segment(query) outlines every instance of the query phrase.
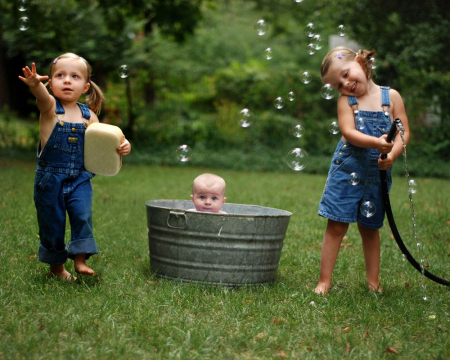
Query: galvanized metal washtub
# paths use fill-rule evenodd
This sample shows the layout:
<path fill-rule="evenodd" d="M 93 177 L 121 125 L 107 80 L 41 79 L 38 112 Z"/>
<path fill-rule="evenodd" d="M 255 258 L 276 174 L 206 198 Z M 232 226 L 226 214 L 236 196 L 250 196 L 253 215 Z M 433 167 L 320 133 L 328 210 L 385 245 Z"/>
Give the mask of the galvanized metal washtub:
<path fill-rule="evenodd" d="M 156 272 L 157 276 L 199 282 L 236 286 L 274 282 L 278 267 L 284 240 L 291 213 L 287 211 L 261 206 L 225 203 L 222 208 L 225 214 L 190 211 L 193 207 L 192 201 L 182 200 L 154 200 L 146 202 L 151 269 Z"/>

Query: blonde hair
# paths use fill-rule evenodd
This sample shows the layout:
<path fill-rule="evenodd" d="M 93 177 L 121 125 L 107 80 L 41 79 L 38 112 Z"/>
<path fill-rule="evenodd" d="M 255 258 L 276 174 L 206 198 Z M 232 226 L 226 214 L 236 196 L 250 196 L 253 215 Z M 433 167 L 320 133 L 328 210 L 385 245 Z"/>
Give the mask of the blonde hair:
<path fill-rule="evenodd" d="M 212 187 L 216 184 L 218 184 L 223 190 L 224 196 L 225 194 L 226 184 L 225 180 L 221 177 L 217 175 L 208 173 L 205 173 L 198 176 L 194 179 L 193 184 L 192 193 L 195 194 L 197 189 L 198 184 L 202 184 L 208 188 Z"/>
<path fill-rule="evenodd" d="M 349 48 L 341 46 L 338 46 L 327 53 L 322 62 L 321 69 L 321 75 L 322 79 L 328 72 L 332 64 L 336 61 L 356 61 L 357 56 L 360 56 L 361 65 L 366 75 L 367 79 L 371 79 L 373 75 L 372 61 L 373 61 L 375 54 L 375 50 L 364 50 L 360 49 L 357 53 Z"/>
<path fill-rule="evenodd" d="M 99 86 L 90 79 L 92 74 L 92 68 L 88 62 L 83 58 L 73 53 L 66 53 L 59 56 L 53 60 L 50 64 L 48 74 L 50 80 L 54 73 L 55 67 L 58 60 L 65 59 L 73 59 L 82 61 L 86 67 L 86 78 L 90 84 L 90 93 L 85 97 L 85 101 L 88 107 L 97 114 L 100 114 L 102 101 L 105 99 L 102 91 Z M 45 85 L 46 86 L 50 85 L 48 81 Z"/>

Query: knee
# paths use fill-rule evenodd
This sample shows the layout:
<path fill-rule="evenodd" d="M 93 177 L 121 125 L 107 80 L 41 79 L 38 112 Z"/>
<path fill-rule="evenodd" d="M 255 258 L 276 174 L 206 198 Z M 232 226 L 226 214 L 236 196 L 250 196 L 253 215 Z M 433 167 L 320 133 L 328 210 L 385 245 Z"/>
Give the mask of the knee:
<path fill-rule="evenodd" d="M 329 220 L 327 226 L 327 232 L 335 236 L 344 236 L 348 229 L 349 224 L 348 223 L 338 222 L 333 220 Z"/>

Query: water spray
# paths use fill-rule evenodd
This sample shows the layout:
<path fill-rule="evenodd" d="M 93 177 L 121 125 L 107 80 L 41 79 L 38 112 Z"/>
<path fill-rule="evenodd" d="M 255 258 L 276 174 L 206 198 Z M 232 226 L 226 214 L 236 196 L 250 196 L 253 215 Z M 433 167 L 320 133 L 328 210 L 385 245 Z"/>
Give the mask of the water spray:
<path fill-rule="evenodd" d="M 402 240 L 397 228 L 393 215 L 391 207 L 390 202 L 387 179 L 386 170 L 380 170 L 380 177 L 385 211 L 387 216 L 392 233 L 400 249 L 412 266 L 422 274 L 431 280 L 443 285 L 450 286 L 450 281 L 441 278 L 431 273 L 418 263 L 411 254 Z M 388 134 L 386 141 L 389 142 L 393 140 L 398 128 L 403 126 L 400 119 L 396 118 Z M 388 156 L 386 154 L 382 154 L 381 158 L 384 159 Z"/>

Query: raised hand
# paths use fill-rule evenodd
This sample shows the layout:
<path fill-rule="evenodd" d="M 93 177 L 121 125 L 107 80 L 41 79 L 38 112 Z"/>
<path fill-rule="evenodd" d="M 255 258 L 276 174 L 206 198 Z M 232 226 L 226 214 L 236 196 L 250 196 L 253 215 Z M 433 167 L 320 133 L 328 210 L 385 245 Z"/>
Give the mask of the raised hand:
<path fill-rule="evenodd" d="M 24 76 L 25 77 L 19 76 L 19 79 L 22 81 L 30 87 L 35 87 L 39 85 L 43 80 L 47 80 L 49 76 L 41 76 L 36 73 L 36 68 L 35 63 L 32 63 L 32 69 L 30 69 L 27 65 L 26 67 L 22 69 Z"/>

